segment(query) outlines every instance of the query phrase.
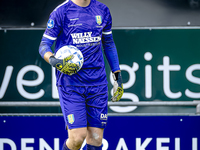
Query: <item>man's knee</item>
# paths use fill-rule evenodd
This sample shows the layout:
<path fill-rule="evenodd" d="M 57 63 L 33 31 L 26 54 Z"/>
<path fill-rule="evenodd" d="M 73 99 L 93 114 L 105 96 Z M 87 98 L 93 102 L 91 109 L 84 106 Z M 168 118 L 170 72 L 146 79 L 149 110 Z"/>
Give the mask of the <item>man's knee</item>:
<path fill-rule="evenodd" d="M 72 138 L 71 137 L 71 141 L 75 147 L 81 147 L 81 146 L 83 142 L 86 137 L 86 135 L 84 134 L 79 134 L 77 135 Z"/>
<path fill-rule="evenodd" d="M 68 132 L 69 136 L 67 141 L 67 145 L 70 147 L 74 147 L 78 148 L 76 147 L 81 147 L 81 146 L 87 135 L 87 130 L 85 129 L 73 129 L 69 131 Z"/>
<path fill-rule="evenodd" d="M 89 138 L 88 136 L 88 141 L 89 139 L 90 143 L 94 143 L 96 145 L 101 145 L 102 143 L 102 139 L 103 137 L 97 133 L 92 133 L 92 134 Z"/>
<path fill-rule="evenodd" d="M 96 128 L 92 128 L 90 127 L 88 131 L 87 138 L 86 139 L 88 144 L 90 144 L 96 146 L 101 146 L 102 145 L 103 133 L 103 129 Z"/>

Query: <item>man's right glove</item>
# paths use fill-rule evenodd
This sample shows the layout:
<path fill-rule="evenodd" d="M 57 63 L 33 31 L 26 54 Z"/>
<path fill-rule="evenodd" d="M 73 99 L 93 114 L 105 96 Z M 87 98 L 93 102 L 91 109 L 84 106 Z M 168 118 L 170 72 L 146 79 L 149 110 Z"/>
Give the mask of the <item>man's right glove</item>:
<path fill-rule="evenodd" d="M 110 99 L 114 102 L 115 102 L 120 100 L 123 94 L 124 90 L 123 91 L 123 86 L 121 72 L 115 72 L 117 73 L 113 73 L 114 82 L 113 91 L 113 97 Z"/>
<path fill-rule="evenodd" d="M 73 59 L 73 55 L 71 55 L 63 59 L 58 59 L 53 56 L 50 56 L 49 61 L 50 64 L 54 67 L 61 72 L 65 74 L 71 75 L 75 73 L 77 73 L 78 67 L 78 65 L 74 63 L 69 63 L 68 61 L 72 59 Z"/>

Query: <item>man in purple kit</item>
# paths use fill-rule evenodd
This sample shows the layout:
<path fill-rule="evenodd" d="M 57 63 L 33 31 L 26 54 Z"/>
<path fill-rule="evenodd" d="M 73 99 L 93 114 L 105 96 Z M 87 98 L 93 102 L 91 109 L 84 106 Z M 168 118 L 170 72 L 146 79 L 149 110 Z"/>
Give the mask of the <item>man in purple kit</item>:
<path fill-rule="evenodd" d="M 104 60 L 101 47 L 103 46 L 103 50 L 112 71 L 115 82 L 113 96 L 111 99 L 114 102 L 120 100 L 123 94 L 123 87 L 117 52 L 115 44 L 113 40 L 111 28 L 112 26 L 112 20 L 110 12 L 107 6 L 95 0 L 67 0 L 57 7 L 51 14 L 41 41 L 39 49 L 40 55 L 51 65 L 56 68 L 56 76 L 60 102 L 62 111 L 68 132 L 68 137 L 63 146 L 63 150 L 79 150 L 84 140 L 86 139 L 87 150 L 101 150 L 102 148 L 103 131 L 107 123 L 107 113 L 108 91 Z M 71 58 L 70 56 L 61 60 L 54 57 L 51 47 L 55 41 L 55 53 L 62 47 L 66 45 L 72 45 L 77 47 L 82 52 L 84 59 L 84 63 L 80 71 L 76 72 L 76 65 L 68 62 Z M 76 74 L 69 75 L 74 72 Z"/>

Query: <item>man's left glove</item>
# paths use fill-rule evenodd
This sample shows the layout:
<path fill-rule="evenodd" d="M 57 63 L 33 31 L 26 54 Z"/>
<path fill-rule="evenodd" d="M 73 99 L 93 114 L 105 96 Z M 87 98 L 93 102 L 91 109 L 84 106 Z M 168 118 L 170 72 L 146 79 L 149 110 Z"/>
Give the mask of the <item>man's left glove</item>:
<path fill-rule="evenodd" d="M 65 74 L 71 75 L 75 73 L 77 73 L 78 67 L 78 65 L 74 63 L 69 63 L 68 61 L 72 59 L 73 59 L 73 55 L 71 55 L 63 59 L 58 59 L 53 56 L 50 56 L 49 61 L 50 64 L 61 72 Z"/>
<path fill-rule="evenodd" d="M 113 91 L 113 97 L 110 99 L 114 102 L 115 102 L 120 100 L 123 94 L 124 90 L 123 91 L 123 86 L 121 72 L 115 72 L 117 73 L 113 73 L 114 82 Z"/>

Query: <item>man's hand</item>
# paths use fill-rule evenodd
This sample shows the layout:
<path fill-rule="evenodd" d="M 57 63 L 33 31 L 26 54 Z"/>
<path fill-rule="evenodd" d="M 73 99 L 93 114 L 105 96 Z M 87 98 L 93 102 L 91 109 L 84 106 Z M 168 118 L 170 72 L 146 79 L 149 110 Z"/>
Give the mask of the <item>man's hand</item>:
<path fill-rule="evenodd" d="M 61 72 L 65 74 L 71 75 L 75 73 L 77 73 L 78 67 L 75 63 L 69 63 L 68 61 L 72 59 L 73 59 L 73 55 L 71 55 L 63 59 L 57 59 L 53 56 L 50 56 L 49 61 L 50 64 L 54 67 L 55 67 Z"/>
<path fill-rule="evenodd" d="M 113 97 L 110 99 L 114 102 L 115 102 L 120 100 L 123 94 L 124 90 L 123 91 L 123 86 L 121 72 L 115 72 L 117 73 L 113 73 L 114 82 L 113 91 Z"/>

